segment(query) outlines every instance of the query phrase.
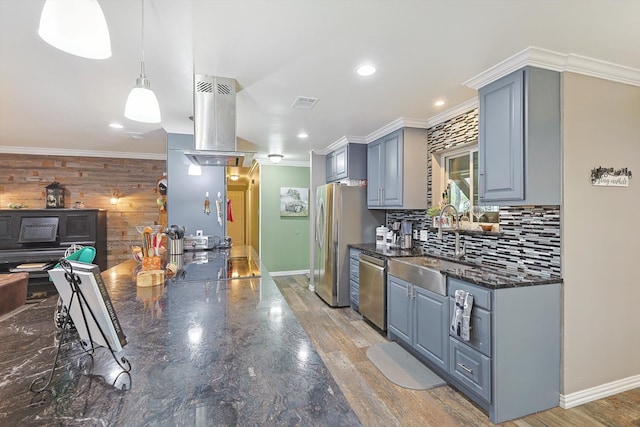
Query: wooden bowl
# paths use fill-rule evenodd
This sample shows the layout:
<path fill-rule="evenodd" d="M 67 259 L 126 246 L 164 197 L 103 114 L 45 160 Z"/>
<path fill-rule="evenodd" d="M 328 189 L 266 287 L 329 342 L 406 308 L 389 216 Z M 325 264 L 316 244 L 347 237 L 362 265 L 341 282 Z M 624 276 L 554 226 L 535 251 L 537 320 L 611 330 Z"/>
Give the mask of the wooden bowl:
<path fill-rule="evenodd" d="M 493 225 L 491 224 L 488 225 L 484 224 L 480 224 L 480 228 L 481 227 L 483 231 L 492 231 L 493 227 Z"/>

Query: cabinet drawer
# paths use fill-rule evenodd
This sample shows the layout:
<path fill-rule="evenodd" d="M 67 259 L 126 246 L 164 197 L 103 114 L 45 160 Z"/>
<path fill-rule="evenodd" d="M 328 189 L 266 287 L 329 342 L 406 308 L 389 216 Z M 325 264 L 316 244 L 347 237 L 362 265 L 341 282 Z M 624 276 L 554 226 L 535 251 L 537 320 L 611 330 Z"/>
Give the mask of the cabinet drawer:
<path fill-rule="evenodd" d="M 359 312 L 359 287 L 358 282 L 351 280 L 350 283 L 350 304 L 353 309 Z"/>
<path fill-rule="evenodd" d="M 453 338 L 450 338 L 450 362 L 449 373 L 466 387 L 477 395 L 491 403 L 491 371 L 490 358 L 470 348 Z"/>
<path fill-rule="evenodd" d="M 459 289 L 471 293 L 474 297 L 474 306 L 476 306 L 491 311 L 491 290 L 482 288 L 468 283 L 455 278 L 448 278 L 448 295 L 451 297 L 455 297 L 455 291 Z"/>
<path fill-rule="evenodd" d="M 491 313 L 488 311 L 474 305 L 472 309 L 470 323 L 470 341 L 462 341 L 460 337 L 451 329 L 451 319 L 455 313 L 455 299 L 451 297 L 450 299 L 450 309 L 451 317 L 449 321 L 449 335 L 488 356 L 491 356 Z"/>
<path fill-rule="evenodd" d="M 359 281 L 359 260 L 355 260 L 352 258 L 350 258 L 350 279 L 352 280 Z"/>

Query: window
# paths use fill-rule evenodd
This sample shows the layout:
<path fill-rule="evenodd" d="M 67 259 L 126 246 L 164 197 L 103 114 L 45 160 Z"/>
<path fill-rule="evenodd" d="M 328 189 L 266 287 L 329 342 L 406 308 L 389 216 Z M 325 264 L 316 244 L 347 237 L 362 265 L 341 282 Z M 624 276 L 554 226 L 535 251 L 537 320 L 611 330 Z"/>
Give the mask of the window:
<path fill-rule="evenodd" d="M 441 154 L 440 163 L 443 167 L 443 179 L 439 181 L 441 185 L 442 200 L 446 199 L 450 203 L 457 209 L 460 214 L 468 217 L 471 221 L 480 222 L 498 222 L 499 206 L 479 206 L 478 201 L 478 151 L 477 146 L 473 146 L 447 152 Z"/>

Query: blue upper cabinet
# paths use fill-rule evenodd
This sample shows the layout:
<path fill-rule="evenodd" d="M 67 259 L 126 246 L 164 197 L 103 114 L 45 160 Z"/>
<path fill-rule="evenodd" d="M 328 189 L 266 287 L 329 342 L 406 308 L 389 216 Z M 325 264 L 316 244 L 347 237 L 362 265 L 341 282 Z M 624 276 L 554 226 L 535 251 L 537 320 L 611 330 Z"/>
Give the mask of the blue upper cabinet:
<path fill-rule="evenodd" d="M 327 183 L 344 179 L 350 179 L 357 180 L 366 179 L 367 172 L 366 157 L 366 145 L 362 144 L 355 144 L 351 143 L 337 149 L 326 155 L 326 181 Z"/>
<path fill-rule="evenodd" d="M 427 185 L 427 148 L 426 131 L 422 129 L 404 128 L 396 131 L 369 144 L 367 151 L 367 195 L 368 207 L 372 209 L 426 209 Z"/>
<path fill-rule="evenodd" d="M 560 127 L 560 76 L 558 72 L 529 67 L 525 67 L 495 81 L 479 90 L 479 162 L 480 200 L 481 204 L 535 205 L 560 205 L 561 174 L 560 151 L 561 138 Z"/>

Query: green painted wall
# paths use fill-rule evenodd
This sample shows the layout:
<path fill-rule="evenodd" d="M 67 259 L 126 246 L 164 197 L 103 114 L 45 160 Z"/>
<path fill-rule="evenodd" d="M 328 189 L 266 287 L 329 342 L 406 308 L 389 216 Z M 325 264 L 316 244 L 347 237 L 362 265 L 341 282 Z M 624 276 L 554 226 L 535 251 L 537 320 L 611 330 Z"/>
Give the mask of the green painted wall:
<path fill-rule="evenodd" d="M 299 217 L 280 217 L 280 187 L 290 187 L 310 189 L 310 171 L 308 167 L 281 166 L 261 165 L 261 198 L 259 215 L 261 216 L 261 261 L 270 272 L 309 270 L 310 226 L 311 216 Z"/>

